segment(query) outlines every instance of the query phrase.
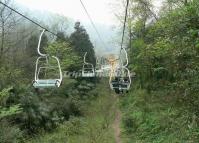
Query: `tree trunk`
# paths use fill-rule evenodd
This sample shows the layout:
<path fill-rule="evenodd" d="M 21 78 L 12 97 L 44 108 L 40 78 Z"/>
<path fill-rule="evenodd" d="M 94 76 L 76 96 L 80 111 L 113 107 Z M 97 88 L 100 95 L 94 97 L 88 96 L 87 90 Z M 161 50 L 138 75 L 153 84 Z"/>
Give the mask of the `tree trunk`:
<path fill-rule="evenodd" d="M 1 43 L 0 56 L 0 64 L 2 64 L 3 58 L 4 45 L 4 41 L 5 37 L 4 39 L 5 33 L 4 22 L 2 22 L 2 32 L 1 37 L 2 35 L 1 39 Z"/>

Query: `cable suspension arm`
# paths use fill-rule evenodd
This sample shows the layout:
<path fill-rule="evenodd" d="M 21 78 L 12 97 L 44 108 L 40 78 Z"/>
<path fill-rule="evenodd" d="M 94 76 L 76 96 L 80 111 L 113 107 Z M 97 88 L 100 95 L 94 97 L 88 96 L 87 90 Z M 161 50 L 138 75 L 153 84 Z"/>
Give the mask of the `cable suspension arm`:
<path fill-rule="evenodd" d="M 125 11 L 125 17 L 123 27 L 122 39 L 121 43 L 121 47 L 119 57 L 119 61 L 121 61 L 121 54 L 123 49 L 125 52 L 125 54 L 127 62 L 125 66 L 129 65 L 128 64 L 128 56 L 126 50 L 123 46 L 124 42 L 124 38 L 126 27 L 128 13 L 129 1 L 130 0 L 127 0 Z"/>

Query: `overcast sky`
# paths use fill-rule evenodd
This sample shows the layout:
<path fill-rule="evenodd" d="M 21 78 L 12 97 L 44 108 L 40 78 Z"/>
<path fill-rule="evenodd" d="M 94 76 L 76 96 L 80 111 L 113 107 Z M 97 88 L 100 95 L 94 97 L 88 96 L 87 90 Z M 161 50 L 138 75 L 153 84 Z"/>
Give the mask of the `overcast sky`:
<path fill-rule="evenodd" d="M 117 27 L 119 20 L 118 22 L 113 11 L 117 12 L 117 13 L 121 10 L 122 6 L 119 4 L 121 4 L 121 0 L 82 0 L 86 7 L 89 13 L 97 27 L 98 30 L 107 47 L 105 48 L 102 43 L 97 36 L 93 28 L 90 23 L 89 19 L 86 14 L 80 2 L 80 0 L 13 0 L 20 5 L 29 9 L 32 11 L 39 11 L 43 12 L 48 11 L 52 13 L 60 14 L 73 19 L 75 21 L 80 21 L 83 23 L 91 37 L 92 42 L 97 45 L 97 53 L 103 53 L 112 50 L 114 54 L 115 53 L 119 50 L 119 43 L 118 38 L 121 37 L 114 29 L 113 31 L 113 25 Z M 162 0 L 155 0 L 154 4 L 157 8 L 160 7 L 161 3 Z M 109 50 L 106 50 L 108 46 Z"/>
<path fill-rule="evenodd" d="M 73 20 L 88 21 L 88 18 L 85 13 L 84 10 L 81 5 L 80 0 L 16 0 L 14 1 L 22 5 L 31 9 L 32 10 L 40 10 L 49 11 L 54 13 L 58 13 L 63 15 L 75 19 Z M 111 11 L 110 4 L 111 4 L 119 0 L 82 0 L 86 7 L 89 13 L 93 19 L 96 23 L 100 23 L 108 25 L 112 25 L 114 21 L 114 15 Z"/>
<path fill-rule="evenodd" d="M 23 7 L 27 8 L 32 11 L 42 12 L 49 11 L 49 12 L 58 14 L 63 15 L 74 20 L 74 21 L 78 21 L 82 22 L 89 34 L 91 38 L 92 42 L 96 47 L 96 53 L 101 53 L 101 54 L 109 52 L 110 53 L 117 53 L 118 49 L 117 47 L 117 43 L 115 42 L 114 37 L 118 37 L 117 33 L 113 29 L 113 25 L 114 25 L 118 22 L 113 12 L 112 8 L 114 4 L 120 2 L 119 0 L 82 0 L 87 9 L 95 24 L 104 42 L 107 46 L 105 47 L 99 39 L 94 29 L 91 25 L 89 19 L 86 14 L 80 2 L 80 0 L 14 0 L 17 4 Z"/>

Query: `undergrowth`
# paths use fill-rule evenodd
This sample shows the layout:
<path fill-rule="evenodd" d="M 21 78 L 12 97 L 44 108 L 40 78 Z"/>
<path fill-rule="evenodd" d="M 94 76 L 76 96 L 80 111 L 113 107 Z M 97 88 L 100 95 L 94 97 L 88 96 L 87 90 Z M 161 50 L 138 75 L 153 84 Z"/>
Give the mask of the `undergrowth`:
<path fill-rule="evenodd" d="M 127 95 L 121 99 L 121 109 L 123 114 L 123 118 L 122 122 L 123 130 L 122 134 L 124 143 L 194 143 L 199 142 L 199 129 L 196 123 L 196 117 L 191 113 L 183 102 L 183 101 L 178 99 L 180 98 L 175 95 L 170 95 L 163 91 L 157 91 L 149 94 L 144 90 L 138 89 L 134 89 Z"/>
<path fill-rule="evenodd" d="M 98 94 L 98 97 L 90 99 L 89 98 L 87 102 L 84 103 L 86 104 L 84 108 L 83 115 L 84 116 L 79 117 L 75 117 L 71 116 L 69 120 L 63 124 L 58 128 L 52 132 L 47 134 L 45 133 L 37 137 L 30 140 L 29 139 L 29 143 L 55 143 L 53 142 L 60 143 L 115 143 L 114 138 L 112 126 L 113 120 L 114 120 L 116 103 L 117 102 L 115 97 L 114 96 L 105 85 L 106 85 L 103 80 L 102 83 L 99 84 L 96 89 L 90 92 L 89 94 Z"/>

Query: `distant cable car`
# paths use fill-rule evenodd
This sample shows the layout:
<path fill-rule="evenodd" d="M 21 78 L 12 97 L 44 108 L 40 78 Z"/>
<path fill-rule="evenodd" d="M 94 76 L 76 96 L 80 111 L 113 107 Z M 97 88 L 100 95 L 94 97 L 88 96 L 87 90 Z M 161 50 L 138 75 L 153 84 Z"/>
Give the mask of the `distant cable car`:
<path fill-rule="evenodd" d="M 95 70 L 93 64 L 89 63 L 86 62 L 86 59 L 87 51 L 84 56 L 84 63 L 82 69 L 82 77 L 87 77 L 87 78 L 91 77 L 95 77 Z"/>
<path fill-rule="evenodd" d="M 44 88 L 59 87 L 61 85 L 62 81 L 62 72 L 59 60 L 58 58 L 54 56 L 50 56 L 46 54 L 42 54 L 40 51 L 40 46 L 43 34 L 44 34 L 45 30 L 46 29 L 44 29 L 41 34 L 39 38 L 39 40 L 37 50 L 40 57 L 37 58 L 35 72 L 35 78 L 33 82 L 33 86 L 36 88 Z M 46 71 L 51 70 L 49 69 L 57 71 L 57 78 L 49 78 L 45 79 L 45 77 L 40 78 L 40 76 L 44 76 L 42 71 Z M 56 65 L 55 66 L 50 65 L 49 60 L 54 60 L 55 63 L 52 63 Z M 43 63 L 43 65 L 40 65 L 40 63 Z"/>
<path fill-rule="evenodd" d="M 112 89 L 113 91 L 114 89 L 117 94 L 122 93 L 125 91 L 128 92 L 129 88 L 130 90 L 131 82 L 131 75 L 129 69 L 127 68 L 128 64 L 128 57 L 127 53 L 125 49 L 122 49 L 125 51 L 126 59 L 127 62 L 125 66 L 122 62 L 122 66 L 117 67 L 113 69 L 112 68 L 112 73 L 111 73 L 109 82 L 110 86 L 111 90 Z"/>
<path fill-rule="evenodd" d="M 128 91 L 130 88 L 131 83 L 130 70 L 129 72 L 128 68 L 123 67 L 121 68 L 116 69 L 115 74 L 116 72 L 116 76 L 112 79 L 111 79 L 109 83 L 112 90 L 116 90 L 114 91 L 118 94 L 124 91 Z"/>

